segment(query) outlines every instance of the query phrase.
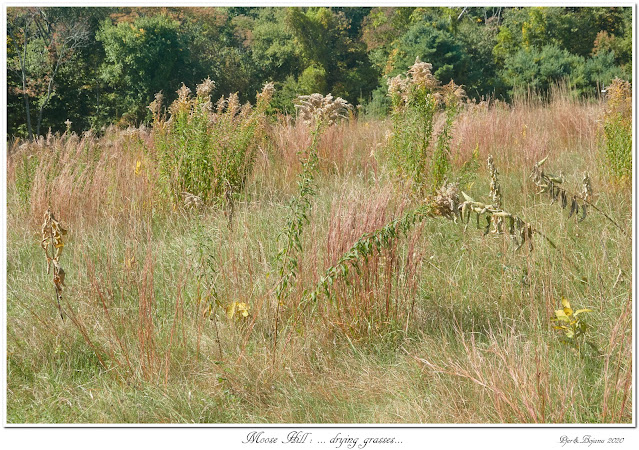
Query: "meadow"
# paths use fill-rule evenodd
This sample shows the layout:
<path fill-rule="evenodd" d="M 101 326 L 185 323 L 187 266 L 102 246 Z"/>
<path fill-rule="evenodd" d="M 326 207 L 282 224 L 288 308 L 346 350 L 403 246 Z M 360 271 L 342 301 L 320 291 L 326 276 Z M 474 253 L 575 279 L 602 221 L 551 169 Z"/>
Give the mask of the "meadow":
<path fill-rule="evenodd" d="M 192 94 L 185 88 L 167 110 L 156 97 L 153 124 L 146 127 L 48 135 L 29 141 L 11 140 L 7 147 L 7 423 L 632 423 L 632 194 L 630 182 L 613 171 L 606 125 L 607 99 L 580 100 L 559 88 L 546 100 L 531 94 L 508 104 L 497 102 L 442 104 L 431 85 L 412 116 L 401 85 L 394 115 L 385 119 L 360 117 L 334 99 L 308 96 L 300 100 L 297 117 L 268 114 L 272 86 L 264 88 L 253 107 L 239 105 L 235 96 L 212 104 L 206 82 Z M 530 177 L 536 164 L 545 158 L 544 177 Z M 42 223 L 48 209 L 60 224 Z M 425 76 L 415 70 L 397 83 Z"/>

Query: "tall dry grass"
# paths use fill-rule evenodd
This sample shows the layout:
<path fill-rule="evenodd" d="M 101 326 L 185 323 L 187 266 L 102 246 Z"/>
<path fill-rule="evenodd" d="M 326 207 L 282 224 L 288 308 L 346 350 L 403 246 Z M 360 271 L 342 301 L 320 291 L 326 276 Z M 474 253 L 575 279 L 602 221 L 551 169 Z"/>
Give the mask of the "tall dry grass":
<path fill-rule="evenodd" d="M 374 150 L 383 142 L 388 126 L 385 122 L 362 122 L 353 121 L 334 124 L 323 131 L 318 145 L 319 167 L 321 173 L 344 178 L 348 176 L 373 177 L 379 173 L 378 163 L 374 157 Z M 291 117 L 286 117 L 271 127 L 269 132 L 271 145 L 270 149 L 263 149 L 258 159 L 255 178 L 262 188 L 276 188 L 278 192 L 291 193 L 297 174 L 302 172 L 298 154 L 309 147 L 311 142 L 310 126 L 300 121 L 293 121 Z"/>
<path fill-rule="evenodd" d="M 74 221 L 81 216 L 90 221 L 112 214 L 137 217 L 150 208 L 162 208 L 162 197 L 155 183 L 158 173 L 152 133 L 145 130 L 110 130 L 102 137 L 97 139 L 90 134 L 42 137 L 34 143 L 9 142 L 7 165 L 7 180 L 10 190 L 22 174 L 24 158 L 36 158 L 38 164 L 29 186 L 29 209 L 33 226 L 38 222 L 43 207 L 50 204 L 64 219 Z M 557 96 L 549 105 L 531 101 L 511 106 L 500 104 L 495 106 L 479 105 L 465 109 L 456 122 L 451 145 L 452 162 L 457 168 L 470 159 L 477 147 L 482 161 L 491 153 L 501 162 L 501 170 L 508 171 L 520 167 L 529 167 L 547 154 L 560 159 L 565 150 L 580 149 L 579 169 L 593 169 L 599 165 L 600 157 L 597 147 L 603 108 L 601 104 L 574 100 L 566 96 Z M 342 178 L 353 175 L 366 179 L 380 177 L 379 163 L 375 157 L 377 149 L 384 144 L 390 124 L 384 121 L 357 121 L 334 125 L 324 132 L 319 142 L 320 171 L 327 176 L 336 175 Z M 308 125 L 285 118 L 269 129 L 270 147 L 258 149 L 255 170 L 248 189 L 254 197 L 292 192 L 293 181 L 301 169 L 298 154 L 311 143 Z"/>
<path fill-rule="evenodd" d="M 485 103 L 471 106 L 461 114 L 455 126 L 452 145 L 455 162 L 460 164 L 469 159 L 476 147 L 483 161 L 491 154 L 503 161 L 503 170 L 513 170 L 520 167 L 529 167 L 549 154 L 552 158 L 557 159 L 568 150 L 579 149 L 585 167 L 595 167 L 599 162 L 599 144 L 600 126 L 603 110 L 600 103 L 575 99 L 557 93 L 548 104 L 531 100 L 518 102 L 512 105 L 501 103 L 489 106 Z"/>
<path fill-rule="evenodd" d="M 103 137 L 53 136 L 28 145 L 11 144 L 8 160 L 8 348 L 10 421 L 317 422 L 511 422 L 522 423 L 593 422 L 627 423 L 631 418 L 631 324 L 629 239 L 593 212 L 581 225 L 567 219 L 560 209 L 537 197 L 527 177 L 533 163 L 550 152 L 549 162 L 568 176 L 590 170 L 600 206 L 630 222 L 632 205 L 624 192 L 610 191 L 599 166 L 597 139 L 600 105 L 558 98 L 549 104 L 530 103 L 463 110 L 453 130 L 452 163 L 457 170 L 478 147 L 480 165 L 470 194 L 486 200 L 489 193 L 485 157 L 494 154 L 507 207 L 540 225 L 562 246 L 556 251 L 537 241 L 534 250 L 513 254 L 508 237 L 489 234 L 439 219 L 428 220 L 369 259 L 332 284 L 332 296 L 306 312 L 298 309 L 306 291 L 363 235 L 380 229 L 413 207 L 415 200 L 396 188 L 377 152 L 391 125 L 383 121 L 355 121 L 330 126 L 320 138 L 317 188 L 301 243 L 300 271 L 286 303 L 276 365 L 272 346 L 277 304 L 274 294 L 278 230 L 285 228 L 286 202 L 295 192 L 294 182 L 301 169 L 298 153 L 310 145 L 309 127 L 285 119 L 271 124 L 268 143 L 257 148 L 254 172 L 247 180 L 246 197 L 237 202 L 232 230 L 222 208 L 170 206 L 160 185 L 152 132 L 108 130 Z M 68 285 L 63 306 L 70 320 L 60 321 L 35 239 L 43 212 L 49 205 L 70 232 L 64 259 Z M 549 321 L 562 294 L 577 305 L 594 309 L 595 327 L 586 334 L 600 349 L 600 354 L 579 355 L 560 345 Z M 226 306 L 234 302 L 247 304 L 250 315 L 227 318 Z"/>
<path fill-rule="evenodd" d="M 145 130 L 129 129 L 121 132 L 111 128 L 103 138 L 95 138 L 90 132 L 80 136 L 74 134 L 42 138 L 32 143 L 15 143 L 9 146 L 7 166 L 8 188 L 13 188 L 21 177 L 26 179 L 28 204 L 12 205 L 17 208 L 27 208 L 28 222 L 34 228 L 38 226 L 42 213 L 49 207 L 58 212 L 72 228 L 77 229 L 85 224 L 89 226 L 107 220 L 119 223 L 138 220 L 151 212 L 153 208 L 163 209 L 158 187 L 153 180 L 157 179 L 157 168 L 152 156 L 153 143 L 151 135 Z M 38 163 L 33 173 L 24 173 L 24 160 L 34 159 Z"/>

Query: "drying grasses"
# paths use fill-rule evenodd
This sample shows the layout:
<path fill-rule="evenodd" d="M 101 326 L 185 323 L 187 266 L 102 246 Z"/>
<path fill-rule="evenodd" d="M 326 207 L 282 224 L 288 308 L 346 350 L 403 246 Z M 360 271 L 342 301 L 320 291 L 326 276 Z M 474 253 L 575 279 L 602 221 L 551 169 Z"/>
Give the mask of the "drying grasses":
<path fill-rule="evenodd" d="M 162 117 L 152 130 L 106 130 L 103 136 L 49 135 L 31 143 L 10 143 L 7 164 L 7 413 L 9 423 L 315 423 L 630 423 L 632 419 L 632 238 L 602 215 L 593 213 L 580 223 L 552 204 L 553 198 L 529 179 L 531 167 L 552 149 L 549 160 L 557 176 L 544 172 L 537 181 L 557 191 L 558 184 L 581 204 L 595 205 L 625 229 L 632 218 L 631 195 L 625 186 L 610 182 L 600 157 L 597 120 L 605 105 L 557 98 L 547 106 L 532 102 L 507 106 L 460 106 L 448 131 L 446 178 L 431 195 L 414 195 L 397 182 L 395 170 L 384 157 L 385 134 L 394 123 L 352 120 L 315 127 L 286 117 L 260 123 L 260 139 L 252 148 L 254 163 L 239 186 L 205 192 L 197 189 L 166 190 L 166 164 L 157 148 L 171 124 Z M 58 313 L 38 242 L 45 238 L 52 267 L 57 237 L 51 220 L 42 236 L 42 214 L 50 208 L 71 232 L 64 237 L 64 289 Z M 589 309 L 584 339 L 594 346 L 563 345 L 566 329 L 553 329 L 562 298 L 569 299 L 572 309 Z M 242 122 L 242 108 L 233 96 L 207 108 L 208 117 Z M 539 242 L 532 251 L 513 251 L 519 244 L 530 243 L 530 227 L 558 244 L 556 249 Z M 464 228 L 470 214 L 477 214 L 485 234 Z M 204 100 L 212 86 L 204 82 L 196 93 Z M 410 75 L 428 82 L 427 70 Z M 276 288 L 292 273 L 278 298 Z M 511 219 L 518 243 L 512 246 Z M 424 184 L 431 188 L 431 171 Z"/>
<path fill-rule="evenodd" d="M 534 163 L 549 155 L 556 160 L 572 155 L 570 149 L 581 149 L 579 157 L 571 160 L 580 173 L 586 168 L 602 164 L 598 137 L 601 132 L 600 124 L 603 111 L 600 104 L 576 99 L 560 91 L 555 91 L 548 103 L 518 100 L 513 106 L 498 101 L 473 105 L 460 112 L 451 145 L 454 163 L 461 164 L 469 159 L 476 147 L 482 160 L 491 154 L 501 162 L 501 170 L 505 172 L 524 167 L 532 167 Z"/>

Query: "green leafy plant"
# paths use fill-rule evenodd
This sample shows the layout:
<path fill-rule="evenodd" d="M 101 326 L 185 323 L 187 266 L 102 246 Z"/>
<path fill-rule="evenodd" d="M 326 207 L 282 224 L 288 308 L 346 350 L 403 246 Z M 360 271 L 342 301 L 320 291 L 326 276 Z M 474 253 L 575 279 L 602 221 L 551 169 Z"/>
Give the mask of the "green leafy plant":
<path fill-rule="evenodd" d="M 277 255 L 279 281 L 276 288 L 276 296 L 280 304 L 286 296 L 291 280 L 297 276 L 298 260 L 297 254 L 302 251 L 301 237 L 304 226 L 309 223 L 309 214 L 311 206 L 311 201 L 315 193 L 314 182 L 319 160 L 317 152 L 318 140 L 322 124 L 318 120 L 312 132 L 312 141 L 305 155 L 301 155 L 302 170 L 298 180 L 298 195 L 291 200 L 289 205 L 290 213 L 286 226 L 281 235 L 285 243 Z"/>
<path fill-rule="evenodd" d="M 593 311 L 589 308 L 573 310 L 568 300 L 562 297 L 562 308 L 555 310 L 555 317 L 551 321 L 555 322 L 554 328 L 562 332 L 561 341 L 562 342 L 578 350 L 581 348 L 583 337 L 589 328 L 584 318 L 584 314 Z"/>
<path fill-rule="evenodd" d="M 350 105 L 340 97 L 334 99 L 331 94 L 324 96 L 319 94 L 298 97 L 296 108 L 298 112 L 298 117 L 308 125 L 313 127 L 311 133 L 311 144 L 300 156 L 302 171 L 298 178 L 298 195 L 292 198 L 289 206 L 290 214 L 284 230 L 280 236 L 284 238 L 284 244 L 277 255 L 278 281 L 275 290 L 277 301 L 277 308 L 274 337 L 274 349 L 277 345 L 280 310 L 288 294 L 291 283 L 296 277 L 298 272 L 298 257 L 302 250 L 301 238 L 304 227 L 310 222 L 309 215 L 315 193 L 315 178 L 319 165 L 318 148 L 320 136 L 325 127 L 334 123 L 341 118 L 346 117 L 345 113 L 350 110 Z M 272 357 L 275 358 L 275 350 Z"/>
<path fill-rule="evenodd" d="M 276 296 L 280 305 L 287 294 L 290 283 L 297 275 L 298 261 L 297 254 L 302 251 L 301 236 L 304 226 L 310 221 L 308 216 L 311 206 L 311 201 L 315 193 L 314 184 L 319 162 L 318 153 L 319 140 L 323 130 L 346 116 L 351 107 L 346 101 L 339 97 L 333 98 L 331 94 L 324 96 L 315 92 L 315 94 L 299 96 L 295 106 L 298 113 L 298 118 L 311 127 L 311 142 L 308 148 L 299 155 L 302 167 L 302 171 L 298 178 L 298 195 L 292 199 L 289 205 L 290 213 L 285 229 L 281 235 L 285 241 L 277 256 L 279 281 L 276 287 Z"/>
<path fill-rule="evenodd" d="M 630 83 L 617 78 L 613 82 L 607 89 L 607 107 L 604 119 L 605 153 L 609 167 L 613 175 L 618 179 L 630 181 L 632 178 L 632 91 Z"/>
<path fill-rule="evenodd" d="M 279 280 L 276 289 L 276 296 L 280 304 L 287 294 L 290 283 L 297 275 L 298 261 L 297 254 L 302 251 L 301 236 L 304 226 L 310 221 L 308 216 L 311 206 L 311 201 L 315 193 L 314 183 L 319 164 L 318 147 L 320 136 L 325 127 L 333 124 L 341 118 L 346 118 L 345 113 L 350 110 L 350 105 L 340 97 L 334 99 L 330 93 L 326 96 L 315 94 L 298 96 L 296 107 L 299 118 L 312 128 L 310 145 L 305 152 L 299 155 L 302 167 L 302 171 L 298 178 L 298 195 L 290 201 L 290 214 L 285 229 L 281 235 L 285 241 L 277 256 Z"/>
<path fill-rule="evenodd" d="M 393 123 L 393 129 L 385 153 L 396 175 L 410 184 L 414 192 L 423 193 L 429 182 L 428 173 L 433 193 L 441 186 L 449 169 L 451 132 L 458 109 L 459 100 L 465 96 L 463 89 L 451 82 L 442 88 L 431 72 L 432 65 L 421 61 L 417 58 L 414 65 L 409 69 L 406 76 L 401 74 L 388 80 L 388 92 L 392 102 L 391 116 Z M 444 109 L 445 118 L 443 127 L 435 145 L 433 137 L 437 113 L 440 108 Z"/>
<path fill-rule="evenodd" d="M 189 88 L 183 85 L 178 91 L 178 99 L 169 106 L 170 117 L 167 121 L 161 112 L 162 95 L 158 94 L 149 108 L 153 112 L 155 140 L 159 155 L 161 176 L 167 183 L 173 198 L 196 195 L 205 203 L 226 201 L 227 206 L 232 212 L 232 204 L 228 201 L 236 194 L 241 193 L 252 170 L 256 152 L 260 141 L 265 114 L 273 94 L 273 83 L 267 83 L 258 95 L 255 108 L 248 103 L 240 106 L 237 94 L 231 94 L 228 99 L 220 98 L 214 108 L 209 97 L 215 84 L 209 78 L 197 86 L 197 96 L 191 97 Z"/>
<path fill-rule="evenodd" d="M 432 156 L 431 185 L 433 193 L 443 185 L 447 174 L 450 169 L 450 148 L 452 136 L 451 132 L 459 109 L 459 102 L 465 95 L 462 89 L 452 81 L 443 88 L 442 92 L 445 110 L 444 112 L 445 118 L 443 127 L 438 137 L 436 146 Z"/>

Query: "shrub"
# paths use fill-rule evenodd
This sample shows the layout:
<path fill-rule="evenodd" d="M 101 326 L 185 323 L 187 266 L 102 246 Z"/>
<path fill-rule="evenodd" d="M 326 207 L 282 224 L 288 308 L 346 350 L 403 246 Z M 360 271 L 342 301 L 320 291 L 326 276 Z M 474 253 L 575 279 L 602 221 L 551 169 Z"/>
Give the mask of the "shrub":
<path fill-rule="evenodd" d="M 522 49 L 505 60 L 504 69 L 502 73 L 503 78 L 507 80 L 512 87 L 511 93 L 513 96 L 530 90 L 546 94 L 555 83 L 576 75 L 577 69 L 585 64 L 585 59 L 573 54 L 553 44 L 549 44 L 540 49 L 534 48 Z"/>
<path fill-rule="evenodd" d="M 147 113 L 144 108 L 154 93 L 166 86 L 178 86 L 179 80 L 188 75 L 189 50 L 179 23 L 165 15 L 138 17 L 132 24 L 125 21 L 114 24 L 108 19 L 103 22 L 95 38 L 100 42 L 104 52 L 104 60 L 98 70 L 101 79 L 108 87 L 101 99 L 97 118 L 91 120 L 97 128 L 115 116 L 121 123 L 130 125 L 140 123 Z"/>

